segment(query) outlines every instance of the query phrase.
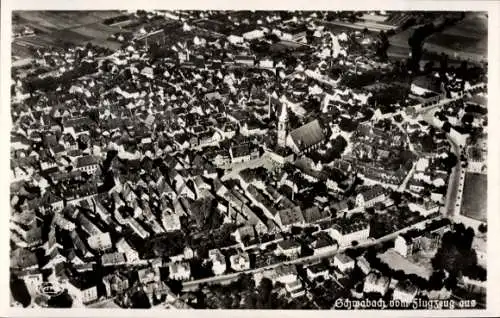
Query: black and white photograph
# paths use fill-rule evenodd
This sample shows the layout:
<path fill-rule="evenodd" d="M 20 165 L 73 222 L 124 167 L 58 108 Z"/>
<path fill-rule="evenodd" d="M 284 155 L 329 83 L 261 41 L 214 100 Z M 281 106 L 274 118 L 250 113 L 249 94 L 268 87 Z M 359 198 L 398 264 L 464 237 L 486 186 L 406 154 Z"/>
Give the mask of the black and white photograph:
<path fill-rule="evenodd" d="M 490 11 L 476 11 L 471 3 L 471 10 L 306 10 L 205 10 L 132 9 L 100 10 L 11 10 L 10 43 L 10 68 L 3 68 L 9 91 L 9 142 L 8 212 L 3 211 L 9 239 L 8 292 L 10 308 L 29 310 L 72 308 L 101 309 L 152 309 L 379 310 L 487 310 L 489 268 L 487 246 L 499 238 L 489 238 L 488 197 L 499 193 L 488 193 L 488 129 L 498 119 L 489 116 L 488 64 Z"/>

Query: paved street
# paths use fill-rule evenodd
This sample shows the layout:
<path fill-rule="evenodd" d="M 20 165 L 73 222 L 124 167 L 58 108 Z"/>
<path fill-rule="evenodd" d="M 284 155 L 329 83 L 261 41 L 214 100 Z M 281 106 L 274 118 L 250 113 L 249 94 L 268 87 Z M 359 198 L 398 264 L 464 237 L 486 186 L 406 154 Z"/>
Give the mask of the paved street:
<path fill-rule="evenodd" d="M 244 274 L 253 274 L 285 265 L 293 265 L 314 263 L 322 259 L 331 257 L 346 250 L 349 246 L 333 251 L 321 254 L 304 257 L 274 264 L 268 266 L 235 273 L 206 278 L 198 280 L 187 281 L 183 283 L 184 291 L 196 290 L 200 284 L 207 284 L 228 283 L 238 279 L 239 275 Z M 359 244 L 356 248 L 364 248 L 395 239 L 398 235 L 411 229 L 422 228 L 425 224 L 434 220 L 440 219 L 443 217 L 439 216 L 428 220 L 425 220 L 387 235 L 378 239 L 369 239 Z"/>

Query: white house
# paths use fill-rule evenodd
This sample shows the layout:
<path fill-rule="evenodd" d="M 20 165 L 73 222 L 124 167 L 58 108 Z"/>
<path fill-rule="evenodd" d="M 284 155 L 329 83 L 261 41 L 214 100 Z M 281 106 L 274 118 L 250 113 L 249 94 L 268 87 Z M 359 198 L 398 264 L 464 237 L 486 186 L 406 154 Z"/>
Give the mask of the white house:
<path fill-rule="evenodd" d="M 186 280 L 190 279 L 191 275 L 190 267 L 189 263 L 185 262 L 180 262 L 178 263 L 171 263 L 169 266 L 169 278 L 175 280 Z"/>
<path fill-rule="evenodd" d="M 386 294 L 389 288 L 390 280 L 389 278 L 384 276 L 379 272 L 372 271 L 369 275 L 367 275 L 364 282 L 363 291 L 365 293 L 378 293 L 382 295 Z"/>
<path fill-rule="evenodd" d="M 431 214 L 436 213 L 439 211 L 440 205 L 432 201 L 426 201 L 422 204 L 414 203 L 409 203 L 408 206 L 410 210 L 410 211 L 419 213 L 423 216 L 425 217 Z"/>
<path fill-rule="evenodd" d="M 248 253 L 242 252 L 244 253 L 240 253 L 236 254 L 230 256 L 230 260 L 231 268 L 235 271 L 242 271 L 250 269 L 250 261 Z"/>
<path fill-rule="evenodd" d="M 111 238 L 109 233 L 101 233 L 103 234 L 93 235 L 88 238 L 88 243 L 91 248 L 95 250 L 104 251 L 108 250 L 112 248 L 112 243 Z"/>
<path fill-rule="evenodd" d="M 351 245 L 354 240 L 359 242 L 367 239 L 369 235 L 370 229 L 369 224 L 365 223 L 357 223 L 347 227 L 335 227 L 329 231 L 329 235 L 338 242 L 339 246 L 343 247 Z"/>
<path fill-rule="evenodd" d="M 124 238 L 121 238 L 116 244 L 116 248 L 118 252 L 124 253 L 127 260 L 127 262 L 134 262 L 138 260 L 139 260 L 139 256 L 138 252 L 134 249 L 126 242 Z"/>
<path fill-rule="evenodd" d="M 375 205 L 375 203 L 380 202 L 381 202 L 387 199 L 385 194 L 386 190 L 381 186 L 380 185 L 376 185 L 363 192 L 358 194 L 356 197 L 356 204 L 358 207 L 362 207 L 366 208 L 371 207 Z"/>
<path fill-rule="evenodd" d="M 291 240 L 285 240 L 278 242 L 277 247 L 278 245 L 278 250 L 281 254 L 286 256 L 289 257 L 296 257 L 300 254 L 301 250 L 301 246 L 298 242 Z"/>
<path fill-rule="evenodd" d="M 307 276 L 309 280 L 313 281 L 319 277 L 323 277 L 325 279 L 329 277 L 329 269 L 327 265 L 323 263 L 318 263 L 307 267 L 306 272 Z"/>
<path fill-rule="evenodd" d="M 74 281 L 69 281 L 66 285 L 67 289 L 68 287 L 68 292 L 72 295 L 80 302 L 84 304 L 87 304 L 94 301 L 98 299 L 97 290 L 97 286 L 93 285 L 87 286 L 82 283 Z"/>
<path fill-rule="evenodd" d="M 223 274 L 226 270 L 226 261 L 224 256 L 219 249 L 213 249 L 208 252 L 209 258 L 212 262 L 212 270 L 215 275 L 219 275 Z"/>
<path fill-rule="evenodd" d="M 353 259 L 345 254 L 341 253 L 335 255 L 333 265 L 337 267 L 341 272 L 346 273 L 354 269 L 355 265 L 355 263 Z"/>

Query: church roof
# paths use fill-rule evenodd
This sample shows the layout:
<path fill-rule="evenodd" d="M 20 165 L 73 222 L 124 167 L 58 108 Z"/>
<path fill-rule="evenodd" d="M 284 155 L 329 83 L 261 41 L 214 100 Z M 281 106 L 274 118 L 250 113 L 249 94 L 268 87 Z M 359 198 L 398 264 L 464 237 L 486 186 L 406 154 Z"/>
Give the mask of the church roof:
<path fill-rule="evenodd" d="M 301 151 L 310 147 L 322 141 L 325 137 L 325 136 L 321 127 L 318 120 L 316 119 L 292 131 L 290 135 L 293 141 Z"/>

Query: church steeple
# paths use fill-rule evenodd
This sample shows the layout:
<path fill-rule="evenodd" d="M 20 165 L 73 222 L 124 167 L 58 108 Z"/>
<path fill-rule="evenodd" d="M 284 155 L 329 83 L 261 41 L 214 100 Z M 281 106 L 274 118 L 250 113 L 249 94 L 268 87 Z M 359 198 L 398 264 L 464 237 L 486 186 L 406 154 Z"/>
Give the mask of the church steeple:
<path fill-rule="evenodd" d="M 281 112 L 279 116 L 278 123 L 278 146 L 283 147 L 287 146 L 286 145 L 286 140 L 288 133 L 288 112 L 287 107 L 285 103 L 283 103 L 282 111 Z"/>

